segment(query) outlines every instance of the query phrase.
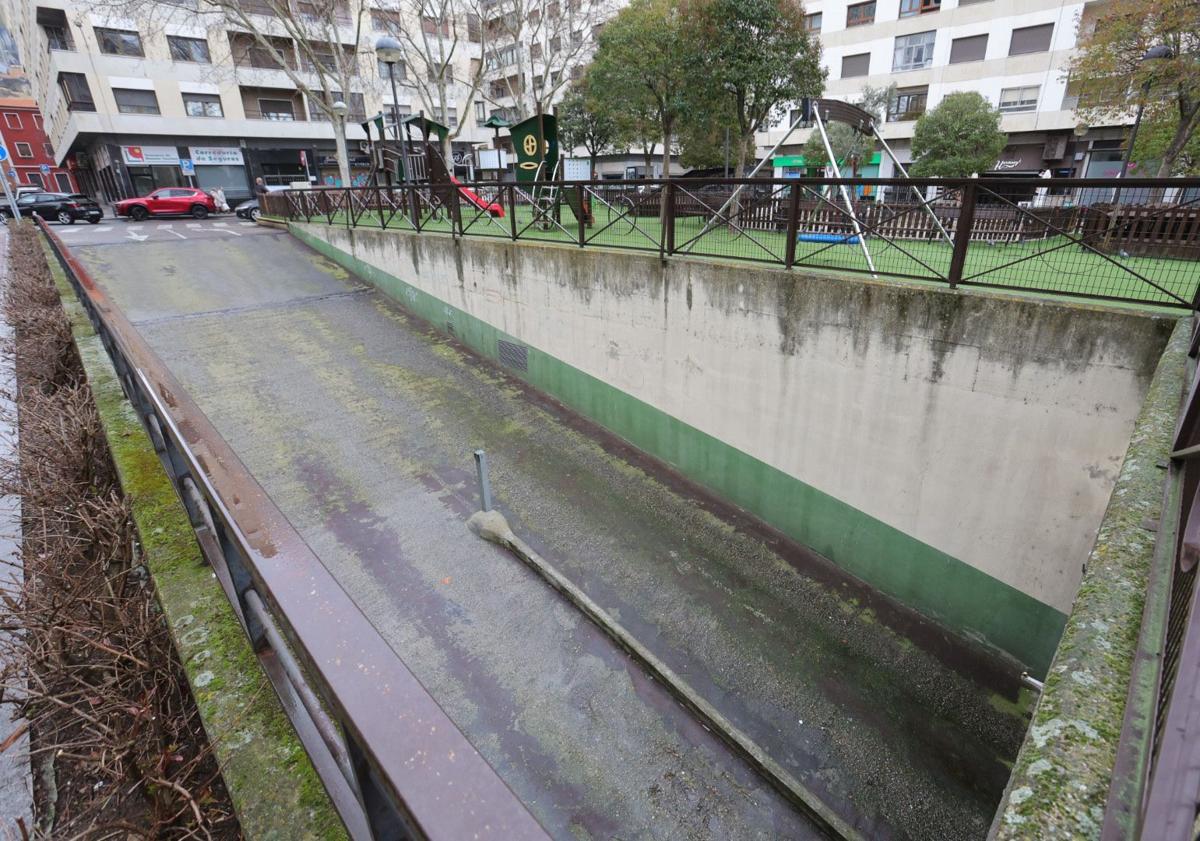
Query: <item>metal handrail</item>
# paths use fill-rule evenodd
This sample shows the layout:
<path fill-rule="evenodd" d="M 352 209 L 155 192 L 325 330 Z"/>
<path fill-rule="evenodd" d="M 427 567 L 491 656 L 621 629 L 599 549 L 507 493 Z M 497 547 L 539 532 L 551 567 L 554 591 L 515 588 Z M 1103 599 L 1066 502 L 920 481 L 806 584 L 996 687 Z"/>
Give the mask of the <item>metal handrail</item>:
<path fill-rule="evenodd" d="M 120 310 L 41 218 L 36 219 L 109 355 L 126 394 L 147 431 L 193 523 L 200 543 L 351 837 L 367 839 L 547 839 L 542 827 L 455 725 L 297 533 L 194 402 Z M 314 689 L 324 703 L 330 722 L 311 694 Z"/>
<path fill-rule="evenodd" d="M 383 204 L 407 195 L 413 214 L 404 227 L 456 236 L 484 236 L 532 239 L 659 253 L 661 257 L 704 256 L 794 267 L 806 267 L 971 286 L 1188 309 L 1200 301 L 1200 210 L 1178 197 L 1200 193 L 1200 179 L 994 178 L 679 178 L 675 179 L 490 181 L 453 184 L 408 183 L 395 186 L 315 187 L 270 194 L 264 205 L 286 218 L 357 227 L 392 227 L 384 218 Z M 1016 197 L 1042 191 L 1116 190 L 1143 190 L 1160 199 L 1148 205 L 1106 203 L 1017 205 Z M 588 232 L 597 217 L 584 213 L 567 223 L 564 204 L 541 205 L 534 199 L 541 191 L 609 207 L 598 231 Z M 457 189 L 492 193 L 511 218 L 479 226 L 480 214 Z M 797 248 L 797 239 L 843 224 L 861 232 L 816 248 Z M 1137 255 L 1160 246 L 1171 263 L 1159 266 L 1160 278 L 1136 261 L 1126 262 L 1125 245 Z M 1079 282 L 1062 282 L 1063 275 L 1089 276 L 1094 267 L 1082 264 L 1072 271 L 1074 248 L 1086 253 L 1109 273 Z M 878 189 L 877 195 L 836 202 L 821 194 L 851 187 Z M 1018 254 L 980 255 L 997 234 L 1002 244 L 1036 245 Z M 728 208 L 719 200 L 748 186 L 756 196 Z M 931 255 L 908 244 L 935 239 L 947 249 Z M 856 241 L 866 266 L 835 249 Z M 682 221 L 699 216 L 708 218 L 699 232 L 678 227 Z M 1012 219 L 1030 218 L 1029 229 L 1044 231 L 1045 237 L 1027 236 Z M 619 196 L 637 197 L 614 219 L 612 211 Z M 1102 239 L 1088 227 L 1097 216 L 1106 220 Z M 890 260 L 879 262 L 875 244 L 890 250 Z M 532 208 L 531 218 L 516 219 L 521 208 Z M 437 223 L 434 206 L 453 224 Z M 703 188 L 718 188 L 710 197 L 698 191 Z M 1061 226 L 1055 213 L 1069 214 Z M 1058 239 L 1039 246 L 1052 232 Z M 767 235 L 785 235 L 781 244 Z M 1170 191 L 1172 202 L 1160 201 Z M 880 202 L 885 190 L 894 194 Z"/>

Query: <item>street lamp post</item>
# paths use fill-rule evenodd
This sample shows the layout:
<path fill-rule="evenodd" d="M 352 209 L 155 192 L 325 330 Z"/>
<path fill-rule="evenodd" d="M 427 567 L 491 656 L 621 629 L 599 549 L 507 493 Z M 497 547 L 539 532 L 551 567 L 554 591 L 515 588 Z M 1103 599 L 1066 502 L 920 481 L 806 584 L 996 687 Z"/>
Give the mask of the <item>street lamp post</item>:
<path fill-rule="evenodd" d="M 1129 139 L 1117 178 L 1125 178 L 1131 161 L 1131 157 L 1143 116 L 1146 101 L 1151 85 L 1151 79 L 1147 78 L 1142 87 L 1134 123 L 1131 129 Z M 1141 58 L 1140 62 L 1152 61 L 1173 58 L 1173 52 L 1169 46 L 1163 45 L 1158 45 L 1148 50 Z M 1120 193 L 1119 186 L 1115 192 L 1113 201 L 1114 207 L 1118 204 Z"/>
<path fill-rule="evenodd" d="M 402 60 L 403 54 L 402 46 L 396 38 L 386 35 L 378 39 L 375 48 L 377 58 L 387 66 L 393 100 L 392 106 L 393 114 L 394 131 L 400 154 L 400 173 L 402 182 L 407 183 L 406 160 L 406 150 L 401 135 L 395 74 L 395 66 Z"/>
<path fill-rule="evenodd" d="M 339 167 L 339 174 L 344 182 L 343 187 L 351 188 L 348 151 L 345 138 L 346 127 L 345 122 L 350 108 L 343 100 L 337 100 L 330 106 L 335 123 L 335 139 L 338 145 Z"/>

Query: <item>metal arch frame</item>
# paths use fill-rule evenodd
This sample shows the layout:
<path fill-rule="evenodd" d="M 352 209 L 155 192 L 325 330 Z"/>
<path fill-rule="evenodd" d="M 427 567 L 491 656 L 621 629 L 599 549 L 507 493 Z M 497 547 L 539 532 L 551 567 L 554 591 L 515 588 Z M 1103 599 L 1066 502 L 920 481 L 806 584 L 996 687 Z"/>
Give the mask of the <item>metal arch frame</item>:
<path fill-rule="evenodd" d="M 351 837 L 365 840 L 430 839 L 454 841 L 464 838 L 547 841 L 549 836 L 430 695 L 317 558 L 132 325 L 46 223 L 38 217 L 37 223 L 78 297 L 193 524 L 200 545 Z M 422 763 L 408 762 L 414 754 L 425 757 Z"/>

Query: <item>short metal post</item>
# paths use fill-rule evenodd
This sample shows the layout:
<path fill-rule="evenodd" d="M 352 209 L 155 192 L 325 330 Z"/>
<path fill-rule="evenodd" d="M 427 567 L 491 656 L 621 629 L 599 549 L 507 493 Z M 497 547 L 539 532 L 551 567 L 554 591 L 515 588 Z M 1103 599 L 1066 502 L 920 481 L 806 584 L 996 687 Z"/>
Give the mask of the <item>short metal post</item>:
<path fill-rule="evenodd" d="M 788 214 L 786 222 L 786 234 L 787 238 L 785 254 L 785 267 L 790 269 L 794 266 L 798 232 L 798 221 L 800 188 L 797 183 L 789 187 L 790 193 L 788 205 Z"/>
<path fill-rule="evenodd" d="M 947 279 L 952 289 L 961 281 L 974 220 L 976 200 L 977 184 L 976 179 L 969 179 L 964 182 L 962 200 L 955 231 L 953 252 Z"/>
<path fill-rule="evenodd" d="M 415 230 L 419 233 L 421 230 L 421 210 L 420 203 L 419 188 L 415 186 L 409 188 L 410 192 L 412 220 Z"/>
<path fill-rule="evenodd" d="M 480 449 L 473 452 L 476 464 L 478 481 L 480 490 L 481 504 L 481 510 L 485 512 L 492 510 L 492 501 L 488 466 L 486 454 L 484 450 Z"/>

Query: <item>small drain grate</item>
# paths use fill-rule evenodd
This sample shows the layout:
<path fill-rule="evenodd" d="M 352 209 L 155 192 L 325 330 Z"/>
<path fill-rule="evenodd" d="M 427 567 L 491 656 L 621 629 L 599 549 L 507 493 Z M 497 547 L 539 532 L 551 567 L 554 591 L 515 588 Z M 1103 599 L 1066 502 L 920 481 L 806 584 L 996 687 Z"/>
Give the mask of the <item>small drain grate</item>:
<path fill-rule="evenodd" d="M 528 350 L 526 346 L 503 340 L 498 340 L 499 359 L 502 365 L 524 372 L 528 371 Z"/>

